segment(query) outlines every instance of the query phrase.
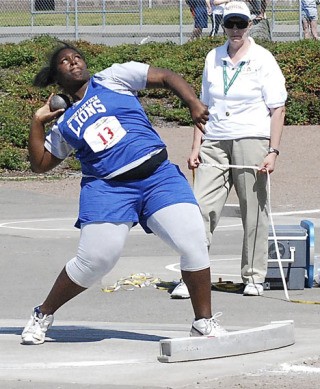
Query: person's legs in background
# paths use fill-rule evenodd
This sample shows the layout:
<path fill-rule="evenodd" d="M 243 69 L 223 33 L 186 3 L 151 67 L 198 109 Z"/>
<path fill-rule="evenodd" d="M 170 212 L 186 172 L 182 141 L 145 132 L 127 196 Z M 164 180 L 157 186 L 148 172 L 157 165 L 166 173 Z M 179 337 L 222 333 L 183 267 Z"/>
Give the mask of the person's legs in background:
<path fill-rule="evenodd" d="M 203 29 L 208 27 L 208 13 L 207 8 L 205 2 L 203 3 L 205 4 L 196 5 L 194 8 L 194 28 L 190 38 L 190 40 L 193 40 L 198 38 L 201 37 Z"/>
<path fill-rule="evenodd" d="M 216 14 L 215 17 L 215 26 L 214 35 L 217 35 L 222 22 L 223 16 L 222 14 Z"/>
<path fill-rule="evenodd" d="M 310 26 L 311 34 L 313 38 L 313 39 L 318 40 L 319 40 L 318 30 L 318 26 L 317 19 L 313 19 L 312 21 L 311 19 Z"/>
<path fill-rule="evenodd" d="M 212 14 L 214 13 L 211 13 L 207 16 L 209 16 L 211 24 L 211 30 L 209 34 L 209 36 L 213 37 L 215 34 L 215 15 Z"/>
<path fill-rule="evenodd" d="M 232 175 L 234 184 L 239 201 L 243 227 L 244 231 L 242 251 L 241 274 L 243 282 L 246 286 L 244 290 L 244 295 L 253 295 L 255 296 L 263 294 L 263 285 L 267 271 L 268 247 L 268 237 L 269 225 L 267 205 L 267 175 L 263 173 L 259 173 L 253 169 L 233 169 Z M 250 138 L 235 140 L 233 146 L 233 157 L 232 164 L 236 165 L 251 166 L 259 166 L 267 153 L 269 142 L 267 139 Z"/>
<path fill-rule="evenodd" d="M 201 144 L 200 158 L 202 162 L 195 171 L 193 190 L 199 205 L 205 227 L 207 248 L 211 246 L 212 234 L 218 224 L 222 211 L 232 187 L 232 178 L 229 169 L 217 167 L 216 165 L 226 165 L 230 164 L 230 145 L 232 145 L 232 141 L 216 141 L 206 140 Z"/>
<path fill-rule="evenodd" d="M 316 40 L 319 40 L 318 29 L 318 12 L 316 7 L 312 8 L 313 7 L 309 7 L 305 9 L 303 7 L 301 16 L 302 18 L 302 24 L 304 36 L 305 39 L 310 39 L 312 38 Z"/>
<path fill-rule="evenodd" d="M 310 23 L 308 19 L 306 17 L 302 17 L 302 25 L 303 29 L 304 39 L 310 39 L 311 37 L 310 27 Z"/>
<path fill-rule="evenodd" d="M 212 24 L 212 28 L 210 33 L 209 36 L 213 37 L 217 35 L 219 30 L 219 28 L 222 22 L 223 16 L 222 14 L 210 14 L 209 16 Z"/>

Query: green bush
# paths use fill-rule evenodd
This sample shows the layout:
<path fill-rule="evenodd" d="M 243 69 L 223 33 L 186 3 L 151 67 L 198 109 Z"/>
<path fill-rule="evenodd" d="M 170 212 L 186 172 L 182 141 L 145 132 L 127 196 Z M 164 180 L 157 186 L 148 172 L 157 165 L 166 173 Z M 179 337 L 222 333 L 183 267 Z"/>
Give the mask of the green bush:
<path fill-rule="evenodd" d="M 24 44 L 24 45 L 5 44 L 0 46 L 0 68 L 8 68 L 14 66 L 20 66 L 24 64 L 28 64 L 33 62 L 36 58 L 36 53 L 33 52 L 32 48 Z"/>
<path fill-rule="evenodd" d="M 12 145 L 2 144 L 0 150 L 0 169 L 11 170 L 25 171 L 28 167 L 28 162 L 27 164 L 26 158 L 27 158 L 25 150 L 23 150 L 10 146 Z"/>
<path fill-rule="evenodd" d="M 27 40 L 19 44 L 10 44 L 0 45 L 0 169 L 23 170 L 28 164 L 26 149 L 30 122 L 34 111 L 44 103 L 52 91 L 56 92 L 57 88 L 51 87 L 43 90 L 32 87 L 32 81 L 35 75 L 46 62 L 48 53 L 56 46 L 57 42 L 55 38 L 48 36 L 42 36 L 31 40 Z M 169 68 L 183 76 L 193 87 L 198 95 L 200 93 L 201 79 L 205 56 L 211 49 L 224 43 L 224 37 L 198 39 L 180 46 L 173 43 L 157 43 L 151 42 L 144 45 L 131 45 L 127 44 L 114 47 L 94 44 L 84 41 L 70 42 L 78 47 L 85 55 L 91 72 L 99 71 L 117 62 L 124 62 L 133 60 L 147 63 L 153 66 Z M 320 79 L 319 42 L 308 40 L 294 42 L 257 42 L 272 52 L 276 58 L 286 78 L 288 97 L 286 112 L 286 125 L 309 125 L 319 124 L 320 114 Z M 168 90 L 159 89 L 141 91 L 140 98 L 151 120 L 159 119 L 177 123 L 181 125 L 192 125 L 189 112 L 182 102 Z M 78 169 L 80 164 L 72 157 L 68 166 L 74 169 Z"/>
<path fill-rule="evenodd" d="M 1 143 L 4 142 L 18 148 L 27 148 L 27 143 L 29 131 L 29 123 L 32 116 L 32 108 L 26 99 L 22 99 L 14 98 L 11 93 L 10 95 L 3 94 L 0 98 L 0 110 L 1 114 L 0 129 L 0 139 Z"/>

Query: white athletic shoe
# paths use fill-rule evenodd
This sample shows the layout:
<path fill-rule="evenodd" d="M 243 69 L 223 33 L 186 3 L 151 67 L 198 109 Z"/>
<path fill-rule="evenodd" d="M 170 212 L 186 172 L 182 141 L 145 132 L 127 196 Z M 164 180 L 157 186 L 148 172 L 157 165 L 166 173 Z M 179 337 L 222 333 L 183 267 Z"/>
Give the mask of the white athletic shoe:
<path fill-rule="evenodd" d="M 171 298 L 178 299 L 185 299 L 190 298 L 190 295 L 188 289 L 186 285 L 182 280 L 175 288 L 172 292 L 171 294 Z"/>
<path fill-rule="evenodd" d="M 40 312 L 39 307 L 35 307 L 33 311 L 31 317 L 23 331 L 21 336 L 22 340 L 22 344 L 31 345 L 36 345 L 44 343 L 47 330 L 51 327 L 54 319 L 53 315 L 44 315 Z"/>
<path fill-rule="evenodd" d="M 247 296 L 262 296 L 264 292 L 263 287 L 263 285 L 259 283 L 249 283 L 247 284 L 246 285 L 242 295 Z"/>
<path fill-rule="evenodd" d="M 217 318 L 221 316 L 222 314 L 221 312 L 217 312 L 213 317 L 209 319 L 204 318 L 193 322 L 190 333 L 190 336 L 194 337 L 201 336 L 214 337 L 218 337 L 229 334 L 228 333 L 223 327 L 222 328 L 218 322 Z"/>

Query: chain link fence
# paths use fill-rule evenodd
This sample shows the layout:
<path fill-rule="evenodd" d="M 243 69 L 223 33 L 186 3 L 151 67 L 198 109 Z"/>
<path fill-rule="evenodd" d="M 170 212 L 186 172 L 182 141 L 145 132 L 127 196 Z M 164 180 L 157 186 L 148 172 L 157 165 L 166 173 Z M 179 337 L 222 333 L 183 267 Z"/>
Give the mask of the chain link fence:
<path fill-rule="evenodd" d="M 193 29 L 193 17 L 185 0 L 90 0 L 10 0 L 0 2 L 0 43 L 16 42 L 40 35 L 49 34 L 59 39 L 82 40 L 114 46 L 125 43 L 145 43 L 149 41 L 163 42 L 170 41 L 178 44 L 182 44 L 189 40 Z M 255 20 L 252 35 L 275 41 L 294 40 L 302 39 L 303 35 L 301 24 L 301 0 L 267 0 L 264 18 Z M 262 5 L 265 0 L 248 0 L 252 14 L 256 16 L 261 10 Z M 210 35 L 212 19 L 208 18 L 208 28 L 203 30 L 203 36 Z M 217 34 L 223 34 L 221 27 Z"/>

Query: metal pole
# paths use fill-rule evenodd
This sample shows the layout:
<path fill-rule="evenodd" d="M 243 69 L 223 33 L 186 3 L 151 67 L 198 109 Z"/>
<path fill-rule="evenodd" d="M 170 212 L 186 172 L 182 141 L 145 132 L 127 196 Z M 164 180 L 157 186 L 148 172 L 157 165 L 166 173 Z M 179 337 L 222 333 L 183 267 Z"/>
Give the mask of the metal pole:
<path fill-rule="evenodd" d="M 182 0 L 179 0 L 179 29 L 180 41 L 180 45 L 184 44 L 183 43 L 183 9 Z"/>
<path fill-rule="evenodd" d="M 34 0 L 30 0 L 31 18 L 31 32 L 33 32 L 34 22 L 34 9 L 33 4 Z"/>
<path fill-rule="evenodd" d="M 139 7 L 140 23 L 140 31 L 142 30 L 143 20 L 143 7 L 142 0 L 139 0 Z"/>
<path fill-rule="evenodd" d="M 107 1 L 103 0 L 103 11 L 102 9 L 103 14 L 103 18 L 102 23 L 103 21 L 103 28 L 105 32 L 106 26 L 106 2 Z"/>
<path fill-rule="evenodd" d="M 301 41 L 303 38 L 302 20 L 302 7 L 301 0 L 297 0 L 299 1 L 299 37 Z"/>
<path fill-rule="evenodd" d="M 272 17 L 271 21 L 272 19 L 271 26 L 271 41 L 273 41 L 273 34 L 275 26 L 275 7 L 274 0 L 272 0 Z"/>
<path fill-rule="evenodd" d="M 75 0 L 75 39 L 77 42 L 78 38 L 78 33 L 79 35 L 78 26 L 78 0 Z"/>
<path fill-rule="evenodd" d="M 70 13 L 69 15 L 70 11 L 69 0 L 67 0 L 66 5 L 66 28 L 67 32 L 69 30 L 70 20 Z"/>

